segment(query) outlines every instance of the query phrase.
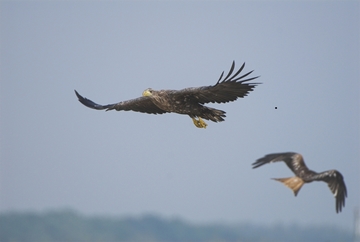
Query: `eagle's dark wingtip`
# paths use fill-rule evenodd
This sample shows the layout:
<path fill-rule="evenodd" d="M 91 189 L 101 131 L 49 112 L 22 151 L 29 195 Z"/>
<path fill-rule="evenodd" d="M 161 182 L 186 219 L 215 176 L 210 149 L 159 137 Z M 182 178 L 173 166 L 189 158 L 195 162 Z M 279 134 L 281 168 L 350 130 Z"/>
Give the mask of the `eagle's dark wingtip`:
<path fill-rule="evenodd" d="M 85 98 L 79 94 L 75 89 L 74 91 L 79 101 L 86 106 L 88 106 L 83 102 L 86 102 L 86 98 Z"/>
<path fill-rule="evenodd" d="M 84 106 L 94 109 L 98 110 L 102 110 L 108 108 L 113 105 L 100 105 L 86 98 L 85 98 L 79 94 L 76 90 L 74 90 L 76 95 L 78 98 L 79 102 L 83 104 Z"/>
<path fill-rule="evenodd" d="M 74 89 L 74 91 L 79 100 L 81 99 L 79 98 L 84 98 Z"/>

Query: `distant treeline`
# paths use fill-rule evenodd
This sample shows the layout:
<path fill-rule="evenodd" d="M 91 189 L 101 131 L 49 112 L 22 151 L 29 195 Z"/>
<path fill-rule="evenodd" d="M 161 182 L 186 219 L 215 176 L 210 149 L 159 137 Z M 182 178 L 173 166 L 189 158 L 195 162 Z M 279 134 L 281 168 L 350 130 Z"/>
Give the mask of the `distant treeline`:
<path fill-rule="evenodd" d="M 40 242 L 44 241 L 48 242 L 55 241 L 85 241 L 89 242 L 93 241 L 112 242 L 116 241 L 133 242 L 141 241 L 150 242 L 163 242 L 167 241 L 172 242 L 220 242 L 224 241 L 239 242 L 266 242 L 270 241 L 283 242 L 336 242 L 348 242 L 352 241 L 352 234 L 346 231 L 332 227 L 302 227 L 297 225 L 268 227 L 248 224 L 236 225 L 206 224 L 208 225 L 194 225 L 178 219 L 164 219 L 158 216 L 150 215 L 145 215 L 138 218 L 91 217 L 82 215 L 75 212 L 66 210 L 67 211 L 39 213 L 19 213 L 13 212 L 0 214 L 0 242 L 12 242 L 33 241 Z"/>

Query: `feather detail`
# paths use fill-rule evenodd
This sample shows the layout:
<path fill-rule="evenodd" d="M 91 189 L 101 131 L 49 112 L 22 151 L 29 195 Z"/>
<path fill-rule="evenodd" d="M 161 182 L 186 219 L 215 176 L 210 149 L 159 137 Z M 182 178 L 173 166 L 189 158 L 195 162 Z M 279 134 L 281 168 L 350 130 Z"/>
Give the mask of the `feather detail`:
<path fill-rule="evenodd" d="M 293 191 L 295 196 L 297 196 L 298 193 L 302 186 L 303 186 L 304 182 L 301 178 L 297 177 L 292 177 L 288 178 L 271 178 L 274 180 L 278 181 L 282 183 Z"/>

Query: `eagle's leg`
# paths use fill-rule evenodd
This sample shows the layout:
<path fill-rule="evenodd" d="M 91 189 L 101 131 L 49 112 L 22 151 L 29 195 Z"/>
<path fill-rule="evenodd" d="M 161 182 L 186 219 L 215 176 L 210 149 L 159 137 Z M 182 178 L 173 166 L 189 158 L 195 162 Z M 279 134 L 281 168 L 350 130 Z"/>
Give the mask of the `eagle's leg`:
<path fill-rule="evenodd" d="M 199 128 L 206 128 L 207 125 L 199 116 L 198 121 L 196 118 L 192 118 L 194 125 Z"/>

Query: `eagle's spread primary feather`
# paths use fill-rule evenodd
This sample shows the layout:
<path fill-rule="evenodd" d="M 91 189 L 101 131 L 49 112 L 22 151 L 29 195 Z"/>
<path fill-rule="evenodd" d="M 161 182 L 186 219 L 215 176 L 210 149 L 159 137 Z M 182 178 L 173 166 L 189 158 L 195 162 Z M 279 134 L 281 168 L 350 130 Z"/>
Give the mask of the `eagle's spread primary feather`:
<path fill-rule="evenodd" d="M 254 169 L 265 164 L 281 161 L 284 161 L 296 176 L 288 178 L 279 178 L 273 179 L 281 182 L 288 187 L 293 190 L 295 196 L 296 196 L 303 184 L 312 182 L 313 181 L 323 181 L 327 183 L 336 200 L 336 213 L 340 212 L 345 205 L 345 199 L 347 196 L 347 191 L 345 183 L 342 174 L 336 170 L 331 170 L 318 173 L 309 169 L 305 164 L 304 160 L 301 154 L 296 153 L 292 152 L 288 152 L 284 153 L 279 153 L 269 154 L 258 160 L 252 164 Z"/>
<path fill-rule="evenodd" d="M 244 78 L 251 74 L 253 70 L 239 77 L 238 76 L 245 67 L 245 62 L 236 73 L 232 75 L 235 67 L 235 62 L 233 62 L 230 71 L 222 81 L 223 71 L 218 81 L 215 85 L 209 86 L 186 88 L 181 90 L 163 90 L 157 91 L 150 88 L 146 89 L 143 93 L 143 96 L 138 98 L 113 104 L 103 105 L 98 104 L 88 99 L 83 97 L 75 90 L 75 92 L 80 102 L 87 107 L 98 110 L 102 110 L 133 111 L 152 114 L 161 114 L 171 112 L 189 115 L 193 120 L 195 125 L 200 128 L 206 128 L 206 124 L 201 118 L 215 122 L 219 122 L 224 121 L 225 115 L 224 111 L 204 106 L 205 103 L 227 103 L 246 96 L 249 92 L 253 90 L 258 83 L 244 83 L 255 79 L 259 77 Z M 199 121 L 195 119 L 199 117 Z"/>

